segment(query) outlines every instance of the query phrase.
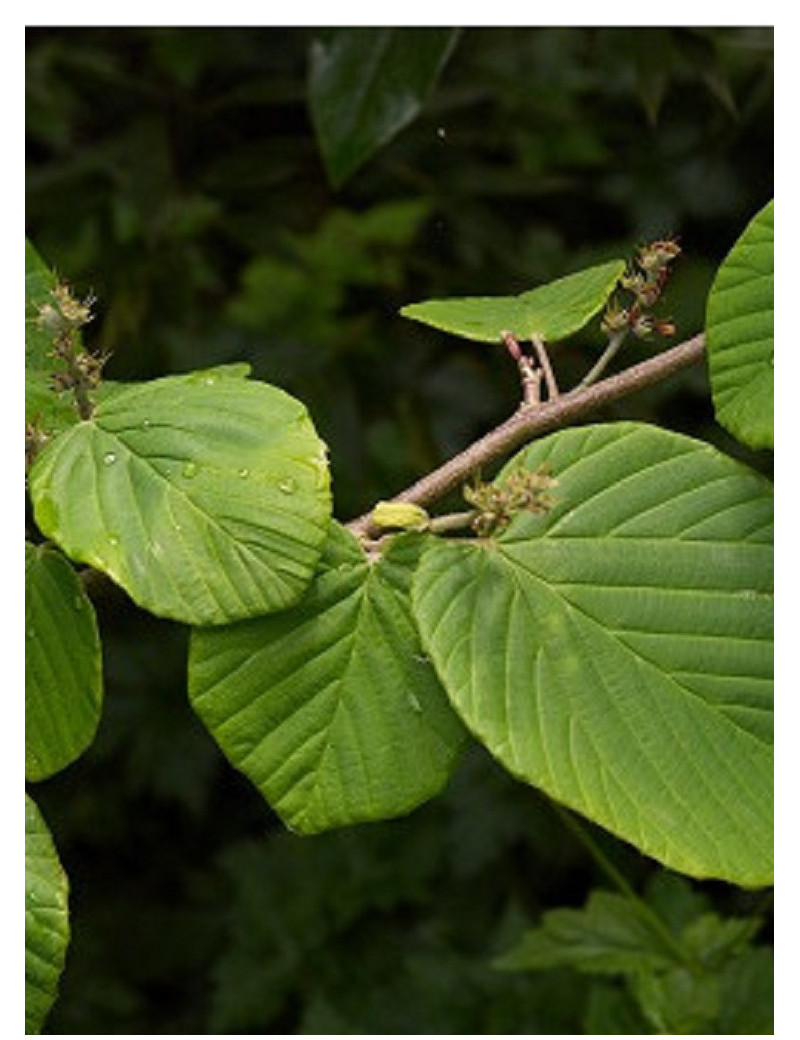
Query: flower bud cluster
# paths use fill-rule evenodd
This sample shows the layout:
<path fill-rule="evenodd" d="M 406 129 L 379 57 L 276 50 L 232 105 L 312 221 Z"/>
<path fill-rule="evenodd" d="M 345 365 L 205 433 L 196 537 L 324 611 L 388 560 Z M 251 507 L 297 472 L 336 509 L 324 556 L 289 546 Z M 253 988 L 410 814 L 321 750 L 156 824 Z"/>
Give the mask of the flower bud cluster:
<path fill-rule="evenodd" d="M 675 334 L 676 328 L 672 320 L 660 318 L 651 313 L 652 308 L 658 303 L 670 274 L 670 266 L 680 253 L 680 246 L 674 240 L 659 240 L 644 246 L 639 250 L 631 267 L 620 280 L 620 287 L 631 296 L 630 302 L 624 305 L 614 298 L 610 301 L 603 318 L 602 326 L 609 338 L 629 330 L 639 339 L 648 339 L 654 335 L 668 337 Z"/>
<path fill-rule="evenodd" d="M 50 438 L 48 434 L 35 423 L 30 423 L 26 422 L 25 429 L 25 467 L 26 473 L 42 448 Z"/>
<path fill-rule="evenodd" d="M 465 500 L 476 508 L 477 514 L 472 523 L 472 528 L 479 537 L 487 537 L 500 533 L 517 513 L 524 511 L 535 513 L 546 512 L 554 506 L 554 498 L 548 493 L 558 483 L 545 463 L 535 471 L 520 469 L 510 473 L 502 483 L 478 483 L 464 488 L 463 492 Z"/>
<path fill-rule="evenodd" d="M 92 319 L 93 300 L 91 296 L 81 300 L 75 297 L 65 283 L 60 282 L 50 291 L 51 301 L 40 305 L 37 321 L 40 327 L 53 337 L 52 356 L 64 363 L 64 369 L 54 374 L 52 378 L 53 388 L 58 392 L 73 391 L 82 415 L 90 409 L 87 394 L 101 383 L 103 365 L 107 362 L 107 355 L 94 355 L 78 344 L 77 337 L 80 329 Z"/>

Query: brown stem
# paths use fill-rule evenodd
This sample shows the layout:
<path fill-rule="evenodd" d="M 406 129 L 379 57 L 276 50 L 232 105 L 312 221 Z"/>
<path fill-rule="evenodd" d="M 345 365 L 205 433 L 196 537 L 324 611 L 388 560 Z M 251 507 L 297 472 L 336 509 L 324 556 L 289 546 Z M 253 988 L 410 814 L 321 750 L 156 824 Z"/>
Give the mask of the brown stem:
<path fill-rule="evenodd" d="M 439 499 L 464 482 L 476 471 L 488 466 L 535 437 L 578 420 L 599 407 L 654 384 L 698 362 L 704 354 L 705 339 L 702 333 L 689 340 L 600 382 L 584 388 L 577 388 L 535 408 L 522 406 L 508 419 L 462 452 L 416 482 L 393 498 L 393 502 L 407 502 L 425 506 Z M 368 513 L 351 521 L 347 526 L 357 536 L 369 534 L 370 522 Z"/>
<path fill-rule="evenodd" d="M 549 399 L 554 400 L 560 396 L 554 373 L 549 358 L 544 342 L 539 337 L 534 336 L 531 341 L 544 375 Z"/>

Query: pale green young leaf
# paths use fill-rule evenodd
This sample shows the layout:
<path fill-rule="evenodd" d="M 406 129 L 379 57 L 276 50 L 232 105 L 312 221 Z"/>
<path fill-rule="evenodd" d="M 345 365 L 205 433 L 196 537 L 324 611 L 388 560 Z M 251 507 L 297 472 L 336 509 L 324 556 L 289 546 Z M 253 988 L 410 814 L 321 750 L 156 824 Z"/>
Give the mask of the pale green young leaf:
<path fill-rule="evenodd" d="M 583 270 L 515 296 L 491 297 L 473 297 L 431 300 L 406 306 L 399 311 L 403 316 L 463 338 L 490 343 L 499 343 L 503 332 L 509 332 L 519 339 L 537 337 L 546 342 L 561 340 L 578 331 L 603 308 L 625 269 L 624 260 L 614 260 Z"/>
<path fill-rule="evenodd" d="M 471 730 L 510 771 L 676 870 L 696 877 L 716 877 L 747 886 L 767 885 L 772 877 L 772 490 L 766 480 L 704 443 L 641 424 L 619 423 L 562 431 L 535 443 L 511 461 L 499 478 L 501 485 L 515 469 L 534 471 L 546 463 L 556 480 L 554 507 L 545 513 L 520 512 L 500 535 L 486 540 L 429 539 L 414 581 L 414 607 L 423 640 L 454 705 Z"/>
<path fill-rule="evenodd" d="M 421 647 L 410 612 L 409 587 L 420 544 L 414 535 L 398 536 L 379 561 L 369 562 L 354 537 L 335 522 L 316 577 L 303 599 L 292 610 L 223 628 L 193 630 L 190 647 L 189 688 L 193 706 L 232 764 L 247 775 L 291 828 L 306 833 L 404 814 L 444 787 L 466 735 Z"/>
<path fill-rule="evenodd" d="M 774 203 L 772 201 L 754 217 L 732 249 L 718 271 L 708 299 L 706 322 L 710 381 L 717 419 L 736 439 L 753 448 L 770 448 L 774 445 Z"/>
<path fill-rule="evenodd" d="M 33 800 L 26 793 L 25 803 L 25 1033 L 32 1035 L 39 1034 L 55 999 L 69 941 L 68 884 L 47 825 Z"/>
<path fill-rule="evenodd" d="M 99 403 L 92 417 L 59 435 L 44 448 L 30 471 L 29 484 L 37 525 L 70 557 L 107 573 L 141 606 L 158 615 L 193 624 L 217 624 L 282 609 L 299 599 L 312 577 L 327 531 L 331 506 L 326 451 L 301 403 L 275 387 L 212 370 L 120 388 Z"/>
<path fill-rule="evenodd" d="M 77 758 L 92 741 L 99 721 L 102 703 L 102 662 L 99 636 L 93 608 L 74 569 L 61 553 L 51 547 L 25 544 L 25 708 L 26 780 L 41 780 L 59 771 Z"/>

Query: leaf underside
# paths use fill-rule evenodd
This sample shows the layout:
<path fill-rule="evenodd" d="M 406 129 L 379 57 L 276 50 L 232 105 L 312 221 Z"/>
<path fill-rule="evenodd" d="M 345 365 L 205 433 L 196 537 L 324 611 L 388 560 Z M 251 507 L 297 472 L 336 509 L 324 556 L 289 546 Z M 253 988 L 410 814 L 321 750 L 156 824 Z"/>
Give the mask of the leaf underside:
<path fill-rule="evenodd" d="M 54 1001 L 69 942 L 68 899 L 68 883 L 59 860 L 48 828 L 33 800 L 26 794 L 25 801 L 25 1035 L 38 1034 Z"/>
<path fill-rule="evenodd" d="M 26 543 L 25 604 L 26 650 L 25 655 L 25 712 L 26 780 L 41 780 L 59 771 L 77 758 L 93 740 L 100 716 L 102 700 L 102 664 L 99 634 L 93 608 L 74 569 L 60 553 L 50 547 L 35 547 Z"/>
<path fill-rule="evenodd" d="M 535 443 L 510 462 L 498 480 L 517 467 L 534 470 L 546 461 L 557 480 L 555 508 L 545 514 L 520 513 L 500 536 L 480 541 L 429 539 L 414 581 L 414 604 L 422 638 L 453 703 L 470 729 L 514 775 L 534 785 L 676 870 L 698 877 L 714 876 L 745 885 L 769 884 L 772 872 L 772 496 L 768 482 L 705 444 L 646 425 L 620 423 L 563 431 Z"/>
<path fill-rule="evenodd" d="M 719 269 L 709 296 L 707 311 L 707 330 L 709 370 L 714 405 L 718 421 L 735 437 L 752 448 L 773 448 L 774 441 L 774 203 L 770 202 L 750 223 Z"/>
<path fill-rule="evenodd" d="M 289 611 L 224 628 L 193 630 L 190 649 L 189 683 L 191 703 L 232 764 L 247 775 L 291 828 L 304 833 L 404 814 L 439 791 L 449 778 L 466 735 L 420 646 L 410 613 L 409 584 L 421 543 L 412 535 L 397 538 L 381 560 L 370 565 L 353 536 L 334 522 L 317 577 L 303 600 Z"/>
<path fill-rule="evenodd" d="M 519 339 L 539 338 L 548 343 L 564 339 L 578 331 L 603 308 L 625 269 L 625 261 L 613 260 L 543 285 L 516 296 L 492 297 L 474 297 L 432 300 L 406 306 L 399 311 L 403 316 L 452 334 L 480 342 L 499 343 L 504 332 L 509 332 Z"/>

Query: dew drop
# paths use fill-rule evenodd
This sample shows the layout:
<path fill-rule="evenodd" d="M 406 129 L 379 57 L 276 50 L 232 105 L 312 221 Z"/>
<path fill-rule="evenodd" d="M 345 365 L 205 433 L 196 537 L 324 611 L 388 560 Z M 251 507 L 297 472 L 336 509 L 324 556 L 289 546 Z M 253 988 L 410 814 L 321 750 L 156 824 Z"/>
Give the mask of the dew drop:
<path fill-rule="evenodd" d="M 143 429 L 150 429 L 152 425 L 151 420 L 146 418 L 142 421 L 142 425 Z"/>
<path fill-rule="evenodd" d="M 293 478 L 289 477 L 281 481 L 278 485 L 280 491 L 285 494 L 290 494 L 295 491 L 296 485 Z"/>
<path fill-rule="evenodd" d="M 181 472 L 185 478 L 190 479 L 196 476 L 197 472 L 197 464 L 191 461 L 188 461 L 183 464 Z"/>
<path fill-rule="evenodd" d="M 104 456 L 103 460 L 105 465 L 109 466 L 114 464 L 117 460 L 117 456 L 114 452 L 108 451 Z"/>
<path fill-rule="evenodd" d="M 248 478 L 250 470 L 246 468 L 242 468 L 238 470 L 238 476 L 243 479 Z"/>
<path fill-rule="evenodd" d="M 119 546 L 119 538 L 116 534 L 111 534 L 108 538 L 109 544 L 112 546 Z"/>

